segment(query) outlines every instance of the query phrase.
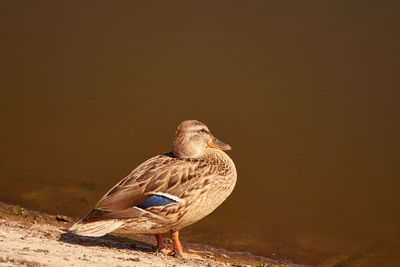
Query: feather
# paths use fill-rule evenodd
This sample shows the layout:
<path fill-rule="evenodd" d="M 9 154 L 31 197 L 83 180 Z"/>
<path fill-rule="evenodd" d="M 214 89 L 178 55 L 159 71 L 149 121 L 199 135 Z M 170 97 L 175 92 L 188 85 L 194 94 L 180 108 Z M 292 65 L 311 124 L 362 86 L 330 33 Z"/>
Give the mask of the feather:
<path fill-rule="evenodd" d="M 159 194 L 161 195 L 153 194 L 155 195 L 152 195 L 144 201 L 137 205 L 136 206 L 142 209 L 146 209 L 150 207 L 159 206 L 165 206 L 172 203 L 176 203 L 177 201 L 164 195 Z"/>
<path fill-rule="evenodd" d="M 207 172 L 208 166 L 199 161 L 188 161 L 172 157 L 167 153 L 152 158 L 141 164 L 126 177 L 109 191 L 98 203 L 94 208 L 105 211 L 115 211 L 124 210 L 138 205 L 150 197 L 150 195 L 164 195 L 173 200 L 175 195 L 179 200 L 181 196 L 197 183 L 202 183 L 202 178 L 211 174 Z M 190 174 L 189 180 L 187 169 L 196 170 L 196 172 Z"/>
<path fill-rule="evenodd" d="M 70 232 L 84 236 L 88 236 L 97 237 L 103 236 L 115 230 L 121 226 L 124 222 L 116 220 L 108 220 L 91 222 L 87 223 L 83 223 L 82 221 L 83 220 L 79 221 L 75 224 L 69 229 Z"/>

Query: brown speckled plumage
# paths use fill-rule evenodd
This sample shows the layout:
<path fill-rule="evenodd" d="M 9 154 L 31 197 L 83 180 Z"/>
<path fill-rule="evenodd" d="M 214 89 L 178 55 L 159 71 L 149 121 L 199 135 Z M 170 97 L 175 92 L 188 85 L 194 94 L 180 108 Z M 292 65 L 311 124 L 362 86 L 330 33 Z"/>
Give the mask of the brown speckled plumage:
<path fill-rule="evenodd" d="M 237 176 L 234 163 L 222 149 L 230 149 L 230 147 L 214 138 L 206 126 L 199 121 L 185 121 L 178 128 L 173 145 L 173 152 L 169 152 L 153 157 L 141 164 L 109 191 L 103 197 L 89 214 L 70 229 L 79 234 L 86 235 L 99 236 L 118 228 L 134 233 L 160 234 L 169 231 L 176 231 L 197 221 L 209 214 L 215 209 L 227 198 L 234 188 Z M 153 195 L 159 195 L 178 200 L 169 204 L 144 208 L 138 208 L 140 204 Z"/>

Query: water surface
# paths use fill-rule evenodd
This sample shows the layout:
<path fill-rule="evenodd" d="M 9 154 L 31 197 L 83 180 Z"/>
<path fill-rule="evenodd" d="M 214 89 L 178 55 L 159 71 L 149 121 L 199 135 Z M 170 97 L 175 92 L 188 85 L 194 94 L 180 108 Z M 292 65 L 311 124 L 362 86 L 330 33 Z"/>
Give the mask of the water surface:
<path fill-rule="evenodd" d="M 83 216 L 107 190 L 147 158 L 169 150 L 176 127 L 183 119 L 197 119 L 206 123 L 217 137 L 234 147 L 229 153 L 237 165 L 238 183 L 231 197 L 209 217 L 184 230 L 183 239 L 275 258 L 287 258 L 299 263 L 345 266 L 399 266 L 400 228 L 399 168 L 400 63 L 399 2 L 395 1 L 283 1 L 238 1 L 189 3 L 182 1 L 89 1 L 83 2 L 41 1 L 2 1 L 0 5 L 1 58 L 0 139 L 0 200 L 52 213 L 61 213 L 76 217 Z"/>

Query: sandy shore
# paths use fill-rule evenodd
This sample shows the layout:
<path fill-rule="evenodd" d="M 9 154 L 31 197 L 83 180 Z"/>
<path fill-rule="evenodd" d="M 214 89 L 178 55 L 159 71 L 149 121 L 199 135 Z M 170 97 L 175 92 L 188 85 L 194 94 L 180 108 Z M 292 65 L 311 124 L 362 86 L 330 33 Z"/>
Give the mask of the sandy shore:
<path fill-rule="evenodd" d="M 71 218 L 64 216 L 55 216 L 27 210 L 17 206 L 0 203 L 0 266 L 169 266 L 280 266 L 299 266 L 290 263 L 276 261 L 239 252 L 232 252 L 217 249 L 202 245 L 184 244 L 187 251 L 198 255 L 201 259 L 185 259 L 162 255 L 154 252 L 154 241 L 152 236 L 137 235 L 126 237 L 114 234 L 99 238 L 83 237 L 67 233 L 63 230 L 67 228 L 74 222 Z"/>

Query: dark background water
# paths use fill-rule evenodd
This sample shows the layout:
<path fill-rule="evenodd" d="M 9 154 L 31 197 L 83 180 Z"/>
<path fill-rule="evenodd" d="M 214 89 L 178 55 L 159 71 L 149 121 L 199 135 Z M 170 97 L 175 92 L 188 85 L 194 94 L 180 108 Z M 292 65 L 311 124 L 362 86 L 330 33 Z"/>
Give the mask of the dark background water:
<path fill-rule="evenodd" d="M 370 265 L 400 266 L 400 230 L 399 164 L 400 66 L 400 1 L 354 1 L 22 1 L 0 1 L 0 72 L 1 78 L 0 119 L 0 199 L 35 209 L 82 217 L 108 189 L 144 160 L 169 149 L 177 125 L 184 119 L 197 119 L 206 123 L 216 136 L 234 147 L 229 153 L 236 163 L 239 177 L 236 189 L 228 200 L 209 217 L 184 230 L 183 239 L 275 258 L 287 258 L 299 263 L 345 266 Z"/>

